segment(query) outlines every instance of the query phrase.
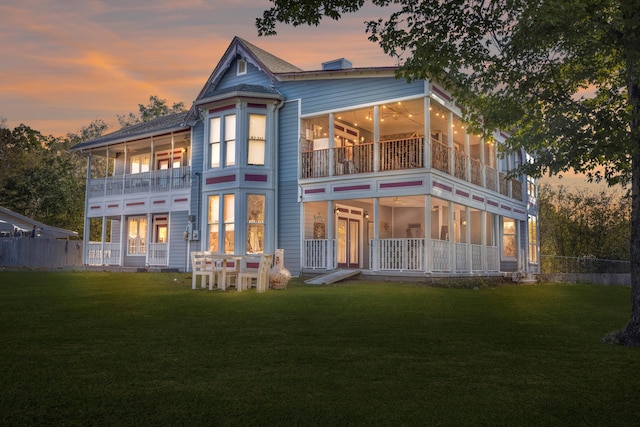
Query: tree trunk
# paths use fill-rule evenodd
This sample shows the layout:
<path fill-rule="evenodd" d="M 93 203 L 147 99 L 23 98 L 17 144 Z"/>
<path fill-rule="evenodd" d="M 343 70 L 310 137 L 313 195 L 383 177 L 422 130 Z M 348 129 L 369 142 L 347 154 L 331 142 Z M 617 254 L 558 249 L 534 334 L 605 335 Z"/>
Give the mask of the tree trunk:
<path fill-rule="evenodd" d="M 625 329 L 619 333 L 614 335 L 614 341 L 627 346 L 640 346 L 640 76 L 639 72 L 640 60 L 640 28 L 638 24 L 640 20 L 640 1 L 636 0 L 621 3 L 621 7 L 624 24 L 623 25 L 622 45 L 625 52 L 628 99 L 631 110 L 631 116 L 629 125 L 630 135 L 630 150 L 632 165 L 631 177 L 632 207 L 630 250 L 631 270 L 631 317 Z"/>
<path fill-rule="evenodd" d="M 634 154 L 632 160 L 632 208 L 630 253 L 631 265 L 631 317 L 624 331 L 619 338 L 621 344 L 629 346 L 640 346 L 640 154 Z M 639 148 L 640 142 L 636 136 L 635 146 Z M 632 128 L 632 135 L 636 133 Z"/>
<path fill-rule="evenodd" d="M 640 32 L 638 28 L 638 7 L 640 2 L 636 1 L 622 2 L 623 15 L 625 22 L 625 56 L 627 60 L 627 88 L 631 113 L 630 126 L 632 169 L 632 207 L 630 253 L 631 267 L 631 317 L 620 339 L 621 344 L 632 346 L 640 346 L 640 78 L 638 74 L 638 67 L 640 63 Z"/>

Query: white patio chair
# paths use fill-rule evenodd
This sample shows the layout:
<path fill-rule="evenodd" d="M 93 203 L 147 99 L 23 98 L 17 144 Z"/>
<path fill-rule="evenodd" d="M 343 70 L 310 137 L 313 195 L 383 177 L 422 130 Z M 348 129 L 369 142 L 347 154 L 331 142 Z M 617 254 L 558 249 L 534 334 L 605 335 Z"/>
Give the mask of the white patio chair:
<path fill-rule="evenodd" d="M 246 266 L 252 262 L 249 258 L 244 260 L 245 265 L 240 270 L 237 276 L 236 284 L 238 291 L 245 290 L 253 286 L 255 280 L 256 292 L 263 292 L 267 290 L 269 285 L 269 273 L 272 266 L 273 258 L 273 254 L 268 255 L 261 255 L 257 269 Z"/>
<path fill-rule="evenodd" d="M 210 265 L 207 262 L 206 253 L 198 251 L 191 253 L 192 271 L 192 289 L 196 290 L 196 284 L 199 276 L 202 289 L 207 287 L 207 279 L 210 287 L 212 285 L 214 272 Z"/>

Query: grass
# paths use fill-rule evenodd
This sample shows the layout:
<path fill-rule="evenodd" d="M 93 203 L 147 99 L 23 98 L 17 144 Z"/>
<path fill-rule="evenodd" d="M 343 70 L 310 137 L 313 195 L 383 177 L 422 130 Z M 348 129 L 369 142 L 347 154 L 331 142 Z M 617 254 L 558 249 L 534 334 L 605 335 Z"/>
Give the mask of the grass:
<path fill-rule="evenodd" d="M 549 285 L 486 287 L 479 290 L 431 287 L 405 283 L 348 282 L 337 286 L 310 286 L 294 279 L 287 290 L 256 293 L 192 291 L 188 274 L 0 272 L 0 425 L 353 425 L 533 425 L 637 425 L 640 420 L 640 350 L 602 344 L 601 336 L 624 325 L 629 317 L 630 288 L 574 285 Z"/>

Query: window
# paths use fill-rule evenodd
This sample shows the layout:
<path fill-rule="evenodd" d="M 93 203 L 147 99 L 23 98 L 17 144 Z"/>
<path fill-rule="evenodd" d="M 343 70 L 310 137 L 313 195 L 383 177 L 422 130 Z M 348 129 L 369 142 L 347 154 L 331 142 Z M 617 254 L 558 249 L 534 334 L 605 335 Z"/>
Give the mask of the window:
<path fill-rule="evenodd" d="M 148 172 L 150 169 L 150 154 L 144 154 L 131 157 L 131 168 L 130 173 L 133 174 Z"/>
<path fill-rule="evenodd" d="M 263 253 L 264 247 L 264 229 L 265 207 L 265 195 L 248 195 L 247 206 L 247 216 L 248 220 L 247 229 L 247 253 Z"/>
<path fill-rule="evenodd" d="M 243 75 L 247 73 L 247 64 L 245 60 L 243 59 L 238 59 L 237 64 L 237 74 L 238 76 Z"/>
<path fill-rule="evenodd" d="M 236 164 L 236 118 L 235 114 L 219 117 L 214 117 L 210 119 L 209 130 L 210 158 L 210 168 L 217 168 L 221 167 L 221 159 L 224 158 L 224 166 L 232 166 Z M 221 140 L 225 144 L 221 147 Z"/>
<path fill-rule="evenodd" d="M 146 254 L 147 218 L 143 216 L 138 217 L 128 217 L 128 255 L 142 255 Z"/>
<path fill-rule="evenodd" d="M 224 253 L 234 254 L 234 223 L 235 215 L 234 211 L 235 207 L 234 204 L 235 198 L 233 194 L 224 195 Z"/>
<path fill-rule="evenodd" d="M 509 218 L 503 218 L 503 244 L 502 251 L 503 257 L 514 258 L 516 257 L 516 220 Z"/>
<path fill-rule="evenodd" d="M 219 216 L 219 204 L 220 198 L 216 195 L 214 196 L 209 196 L 208 211 L 208 221 L 209 233 L 208 250 L 212 252 L 219 252 Z"/>
<path fill-rule="evenodd" d="M 249 114 L 249 132 L 247 165 L 265 165 L 265 151 L 266 129 L 266 115 L 258 114 Z"/>
<path fill-rule="evenodd" d="M 221 126 L 221 121 L 220 117 L 215 117 L 210 119 L 209 133 L 210 133 L 209 141 L 210 147 L 210 168 L 216 168 L 220 167 L 220 148 Z"/>
<path fill-rule="evenodd" d="M 226 115 L 225 118 L 225 126 L 224 133 L 225 137 L 224 139 L 225 145 L 224 150 L 225 148 L 226 157 L 225 166 L 231 166 L 236 164 L 235 148 L 236 142 L 236 115 Z"/>
<path fill-rule="evenodd" d="M 531 215 L 528 220 L 529 244 L 529 261 L 534 264 L 538 263 L 537 238 L 537 217 Z"/>

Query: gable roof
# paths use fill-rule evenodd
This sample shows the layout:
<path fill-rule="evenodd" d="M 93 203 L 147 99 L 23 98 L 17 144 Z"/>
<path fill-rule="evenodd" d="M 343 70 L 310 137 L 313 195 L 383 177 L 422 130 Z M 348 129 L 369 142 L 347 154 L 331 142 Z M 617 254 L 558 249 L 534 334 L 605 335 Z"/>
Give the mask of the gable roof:
<path fill-rule="evenodd" d="M 167 133 L 177 131 L 190 129 L 185 120 L 187 116 L 188 112 L 180 112 L 171 114 L 153 119 L 149 121 L 136 124 L 122 128 L 118 130 L 95 139 L 77 144 L 70 149 L 73 150 L 81 150 L 91 148 L 96 148 L 115 143 L 128 141 Z"/>
<path fill-rule="evenodd" d="M 231 64 L 236 58 L 239 55 L 252 64 L 267 74 L 271 80 L 275 80 L 277 74 L 284 73 L 292 73 L 303 72 L 304 70 L 290 63 L 271 54 L 260 48 L 237 36 L 235 36 L 198 95 L 196 99 L 196 103 L 203 98 L 207 96 L 212 87 L 215 87 Z M 191 119 L 196 114 L 193 108 L 188 115 L 187 120 Z"/>
<path fill-rule="evenodd" d="M 261 68 L 273 74 L 282 73 L 300 72 L 305 71 L 300 68 L 291 64 L 286 61 L 275 56 L 239 37 L 235 37 L 234 39 L 251 53 L 254 57 L 262 66 Z"/>

